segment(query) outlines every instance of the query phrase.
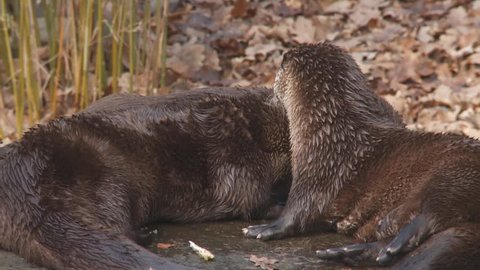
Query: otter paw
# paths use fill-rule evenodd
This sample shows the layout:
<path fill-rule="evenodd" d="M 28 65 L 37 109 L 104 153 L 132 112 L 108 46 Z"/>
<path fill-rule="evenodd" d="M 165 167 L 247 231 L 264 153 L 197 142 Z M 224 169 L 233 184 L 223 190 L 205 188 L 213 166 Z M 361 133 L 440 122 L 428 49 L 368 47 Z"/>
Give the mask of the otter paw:
<path fill-rule="evenodd" d="M 343 263 L 352 266 L 365 266 L 378 265 L 376 260 L 376 256 L 380 250 L 385 244 L 378 242 L 374 242 L 370 243 L 358 243 L 336 248 L 332 248 L 321 250 L 316 250 L 317 257 L 323 260 L 327 261 Z"/>
<path fill-rule="evenodd" d="M 247 227 L 242 229 L 245 236 L 249 237 L 263 240 L 278 239 L 285 237 L 291 230 L 291 226 L 282 219 L 278 219 L 274 222 L 269 224 L 256 225 Z"/>
<path fill-rule="evenodd" d="M 396 237 L 387 245 L 380 251 L 376 260 L 382 265 L 390 263 L 394 258 L 403 253 L 410 251 L 422 243 L 423 241 L 429 234 L 429 228 L 427 218 L 423 215 L 419 215 L 412 220 L 412 221 L 402 228 Z"/>

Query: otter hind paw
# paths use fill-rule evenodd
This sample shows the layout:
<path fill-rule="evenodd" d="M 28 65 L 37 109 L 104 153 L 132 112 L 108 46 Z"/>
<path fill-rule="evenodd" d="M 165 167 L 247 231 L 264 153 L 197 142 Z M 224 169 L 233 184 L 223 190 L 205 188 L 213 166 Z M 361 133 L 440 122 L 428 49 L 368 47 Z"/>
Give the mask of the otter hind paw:
<path fill-rule="evenodd" d="M 412 221 L 402 228 L 396 237 L 380 251 L 376 260 L 382 265 L 387 264 L 391 262 L 393 258 L 397 257 L 399 254 L 411 251 L 413 249 L 421 243 L 425 239 L 429 232 L 427 218 L 423 215 L 417 215 Z"/>

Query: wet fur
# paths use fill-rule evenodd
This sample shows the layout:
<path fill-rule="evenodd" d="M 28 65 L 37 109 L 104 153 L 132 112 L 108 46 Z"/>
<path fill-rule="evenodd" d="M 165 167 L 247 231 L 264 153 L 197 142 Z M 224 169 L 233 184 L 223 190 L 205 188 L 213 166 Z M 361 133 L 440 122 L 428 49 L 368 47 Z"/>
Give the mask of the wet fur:
<path fill-rule="evenodd" d="M 185 269 L 142 248 L 131 240 L 136 230 L 147 223 L 167 221 L 184 223 L 236 218 L 248 219 L 265 216 L 277 198 L 276 191 L 283 193 L 288 192 L 291 179 L 290 174 L 287 119 L 283 107 L 276 102 L 271 89 L 206 89 L 163 97 L 144 97 L 132 95 L 120 95 L 108 97 L 92 105 L 89 109 L 70 118 L 62 118 L 33 128 L 19 141 L 0 149 L 0 247 L 17 253 L 35 263 L 53 269 L 157 269 Z"/>
<path fill-rule="evenodd" d="M 349 55 L 343 50 L 329 43 L 303 45 L 286 53 L 275 83 L 274 90 L 285 106 L 288 115 L 291 140 L 293 181 L 286 205 L 280 218 L 268 225 L 251 226 L 247 235 L 267 239 L 276 238 L 317 229 L 318 222 L 327 218 L 337 220 L 337 231 L 353 235 L 364 241 L 380 240 L 375 243 L 354 245 L 342 248 L 319 251 L 320 257 L 360 265 L 393 264 L 396 269 L 443 269 L 480 267 L 479 260 L 469 254 L 478 254 L 478 231 L 480 196 L 480 142 L 462 135 L 424 133 L 407 130 L 395 116 L 394 110 L 372 91 L 366 91 L 366 79 Z M 401 254 L 414 250 L 402 258 Z"/>
<path fill-rule="evenodd" d="M 351 57 L 344 51 L 330 44 L 300 46 L 286 53 L 280 69 L 277 74 L 274 89 L 276 94 L 284 104 L 288 116 L 291 142 L 293 183 L 282 216 L 271 224 L 248 227 L 247 236 L 263 239 L 279 238 L 298 233 L 318 230 L 323 223 L 327 211 L 332 212 L 331 216 L 336 217 L 335 208 L 332 204 L 341 190 L 346 186 L 351 186 L 358 192 L 362 184 L 358 179 L 365 163 L 375 151 L 374 144 L 377 139 L 372 133 L 371 129 L 404 128 L 401 118 L 386 101 L 378 97 L 369 86 L 367 80 Z M 350 209 L 339 202 L 339 209 Z"/>

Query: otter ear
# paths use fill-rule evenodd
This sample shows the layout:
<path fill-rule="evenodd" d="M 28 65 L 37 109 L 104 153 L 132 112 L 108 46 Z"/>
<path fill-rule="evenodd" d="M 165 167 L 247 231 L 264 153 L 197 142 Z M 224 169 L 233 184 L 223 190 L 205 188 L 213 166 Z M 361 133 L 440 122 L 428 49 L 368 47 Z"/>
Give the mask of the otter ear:
<path fill-rule="evenodd" d="M 283 57 L 283 59 L 281 63 L 281 67 L 280 65 L 281 68 L 285 68 L 286 63 L 290 61 L 292 56 L 290 55 L 293 54 L 289 51 L 290 52 L 286 52 Z"/>

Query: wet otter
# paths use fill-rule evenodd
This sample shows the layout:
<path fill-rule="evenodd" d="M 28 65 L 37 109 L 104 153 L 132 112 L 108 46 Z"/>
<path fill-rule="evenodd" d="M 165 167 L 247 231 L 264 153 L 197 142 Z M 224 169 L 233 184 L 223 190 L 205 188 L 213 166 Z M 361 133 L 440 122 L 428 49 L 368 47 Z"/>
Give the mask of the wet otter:
<path fill-rule="evenodd" d="M 480 141 L 459 135 L 447 134 L 422 133 L 408 130 L 377 116 L 369 105 L 374 99 L 383 104 L 382 99 L 373 93 L 360 92 L 356 89 L 364 85 L 364 79 L 351 57 L 344 51 L 328 43 L 322 44 L 301 46 L 285 54 L 274 88 L 286 108 L 291 132 L 292 166 L 293 181 L 285 209 L 280 218 L 272 224 L 253 226 L 247 229 L 247 235 L 263 238 L 272 238 L 307 230 L 324 216 L 338 217 L 337 227 L 339 231 L 356 234 L 360 239 L 380 241 L 318 251 L 318 255 L 323 259 L 338 260 L 354 264 L 392 264 L 402 253 L 418 248 L 393 265 L 397 268 L 456 269 L 480 268 L 480 240 L 478 208 L 480 204 Z"/>
<path fill-rule="evenodd" d="M 269 89 L 205 89 L 163 97 L 144 97 L 132 95 L 118 95 L 105 98 L 95 103 L 85 111 L 71 118 L 64 118 L 36 128 L 27 133 L 21 141 L 10 145 L 0 155 L 4 156 L 0 166 L 0 242 L 2 248 L 14 251 L 39 264 L 56 269 L 69 268 L 85 269 L 126 268 L 181 268 L 143 249 L 131 240 L 137 227 L 146 223 L 161 221 L 192 222 L 233 218 L 237 217 L 247 219 L 269 215 L 269 209 L 277 207 L 276 202 L 285 200 L 291 184 L 290 165 L 290 146 L 287 115 L 282 105 Z M 388 104 L 374 99 L 363 99 L 377 118 L 402 127 L 401 121 Z M 365 83 L 356 89 L 360 92 L 371 92 Z"/>
<path fill-rule="evenodd" d="M 282 216 L 273 223 L 248 227 L 243 231 L 247 236 L 262 239 L 279 238 L 296 233 L 315 230 L 338 193 L 346 186 L 358 185 L 361 168 L 375 150 L 373 146 L 376 140 L 369 130 L 376 128 L 404 128 L 401 118 L 386 101 L 380 98 L 370 89 L 366 78 L 354 61 L 345 51 L 328 43 L 323 43 L 313 46 L 301 46 L 292 50 L 285 54 L 281 67 L 277 74 L 274 89 L 277 95 L 284 104 L 288 115 L 291 135 L 292 167 L 293 181 L 286 206 Z M 348 209 L 348 207 L 339 204 L 340 209 Z"/>
<path fill-rule="evenodd" d="M 136 229 L 147 223 L 160 221 L 191 222 L 235 218 L 247 219 L 264 216 L 272 204 L 272 192 L 276 190 L 288 190 L 290 178 L 289 167 L 288 124 L 283 107 L 273 100 L 273 92 L 268 89 L 206 89 L 163 97 L 117 96 L 107 98 L 72 118 L 62 118 L 32 129 L 19 141 L 2 148 L 0 164 L 0 247 L 13 251 L 40 265 L 55 269 L 185 269 L 142 248 L 130 239 Z"/>

